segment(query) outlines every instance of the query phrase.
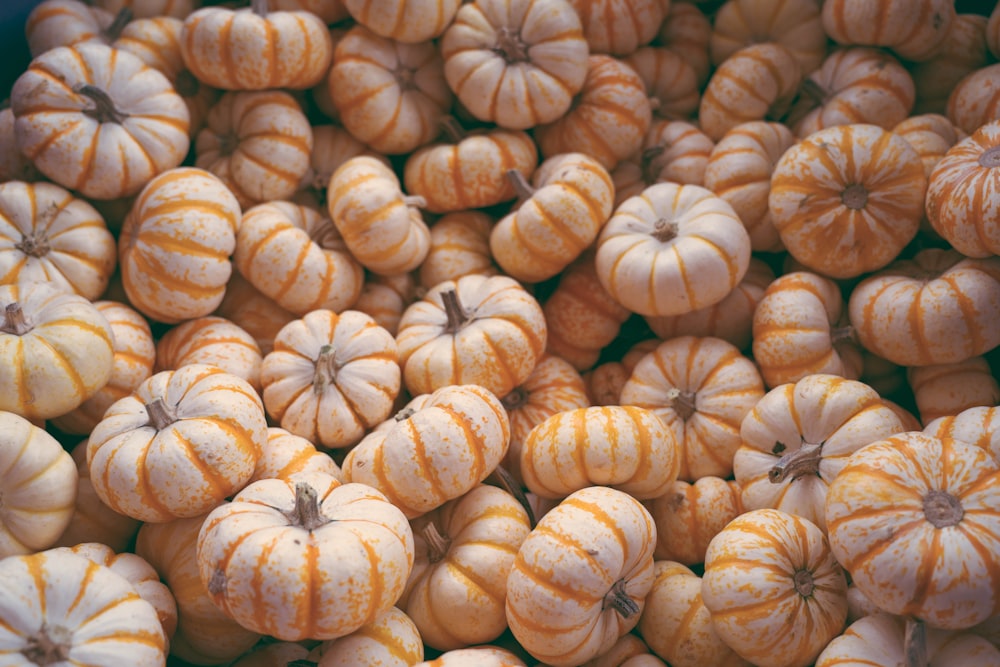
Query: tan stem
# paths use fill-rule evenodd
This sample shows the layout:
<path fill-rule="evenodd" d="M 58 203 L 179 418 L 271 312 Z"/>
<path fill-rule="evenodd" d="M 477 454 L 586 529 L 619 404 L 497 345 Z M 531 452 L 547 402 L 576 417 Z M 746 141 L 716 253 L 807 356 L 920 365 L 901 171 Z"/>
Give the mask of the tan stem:
<path fill-rule="evenodd" d="M 928 667 L 927 645 L 926 638 L 926 628 L 923 622 L 915 619 L 907 619 L 904 638 L 904 655 L 905 667 Z"/>
<path fill-rule="evenodd" d="M 500 400 L 507 411 L 513 411 L 523 406 L 528 401 L 529 393 L 521 386 L 517 387 Z"/>
<path fill-rule="evenodd" d="M 497 33 L 497 38 L 492 50 L 503 58 L 510 64 L 527 61 L 528 59 L 528 46 L 521 38 L 518 32 L 510 27 L 504 26 L 499 29 Z"/>
<path fill-rule="evenodd" d="M 0 330 L 5 333 L 21 336 L 31 331 L 32 327 L 26 318 L 21 305 L 17 302 L 12 302 L 5 307 L 5 317 Z"/>
<path fill-rule="evenodd" d="M 145 405 L 145 408 L 149 417 L 149 424 L 158 430 L 161 430 L 178 420 L 173 411 L 165 402 L 162 398 L 158 397 L 151 402 Z"/>
<path fill-rule="evenodd" d="M 406 420 L 413 416 L 416 412 L 415 408 L 409 407 L 405 407 L 396 413 L 393 418 L 397 422 L 401 422 Z"/>
<path fill-rule="evenodd" d="M 668 242 L 677 237 L 679 227 L 677 222 L 660 218 L 655 222 L 651 234 L 653 238 L 662 243 Z"/>
<path fill-rule="evenodd" d="M 132 10 L 128 7 L 123 7 L 116 15 L 113 21 L 103 32 L 104 37 L 109 43 L 117 40 L 120 36 L 125 26 L 133 20 L 134 16 Z"/>
<path fill-rule="evenodd" d="M 441 296 L 447 318 L 447 322 L 444 333 L 453 334 L 460 330 L 469 319 L 464 310 L 459 300 L 456 290 L 452 289 L 448 289 L 441 293 Z"/>
<path fill-rule="evenodd" d="M 982 153 L 978 159 L 979 165 L 984 168 L 993 168 L 1000 167 L 1000 145 L 989 149 Z"/>
<path fill-rule="evenodd" d="M 307 482 L 296 482 L 295 487 L 295 506 L 293 512 L 289 517 L 292 525 L 299 526 L 307 530 L 312 531 L 329 523 L 329 519 L 322 517 L 317 490 Z"/>
<path fill-rule="evenodd" d="M 443 132 L 450 142 L 456 144 L 466 138 L 467 133 L 454 116 L 448 115 L 441 118 L 440 124 Z"/>
<path fill-rule="evenodd" d="M 268 0 L 251 0 L 251 11 L 258 16 L 262 17 L 266 17 L 269 11 L 269 5 Z"/>
<path fill-rule="evenodd" d="M 323 394 L 328 386 L 334 383 L 339 366 L 336 360 L 336 351 L 332 344 L 325 344 L 320 349 L 315 365 L 313 380 L 313 392 L 318 395 Z"/>
<path fill-rule="evenodd" d="M 866 206 L 868 198 L 868 192 L 862 184 L 851 184 L 842 192 L 842 203 L 849 208 L 853 210 L 860 210 Z"/>
<path fill-rule="evenodd" d="M 15 244 L 15 248 L 21 251 L 22 253 L 31 257 L 40 258 L 48 254 L 51 249 L 47 235 L 43 229 L 37 229 L 31 234 L 22 237 L 21 241 Z"/>
<path fill-rule="evenodd" d="M 801 448 L 785 453 L 779 460 L 768 472 L 768 480 L 774 484 L 781 483 L 790 478 L 794 480 L 807 475 L 814 475 L 818 473 L 819 465 L 822 459 L 822 446 L 815 444 L 804 444 Z"/>
<path fill-rule="evenodd" d="M 42 666 L 67 661 L 69 657 L 70 646 L 68 641 L 58 641 L 49 635 L 58 633 L 57 628 L 51 628 L 43 625 L 36 635 L 29 638 L 25 647 L 21 652 L 29 663 Z M 64 630 L 61 634 L 66 634 L 68 639 L 70 634 Z"/>
<path fill-rule="evenodd" d="M 75 92 L 91 99 L 95 106 L 91 109 L 85 109 L 82 113 L 91 117 L 101 123 L 115 123 L 120 124 L 130 115 L 117 109 L 110 95 L 104 90 L 92 84 L 83 84 L 73 88 Z"/>
<path fill-rule="evenodd" d="M 489 476 L 486 481 L 493 483 L 514 497 L 525 510 L 529 520 L 529 527 L 534 528 L 537 522 L 534 512 L 523 490 L 508 470 L 502 466 L 497 466 Z"/>
<path fill-rule="evenodd" d="M 613 585 L 611 589 L 605 597 L 604 601 L 603 608 L 611 607 L 621 615 L 624 619 L 628 619 L 640 613 L 641 609 L 637 603 L 629 596 L 625 589 L 626 583 L 625 579 L 620 579 Z"/>
<path fill-rule="evenodd" d="M 515 169 L 510 169 L 505 173 L 509 181 L 510 181 L 517 196 L 517 202 L 514 207 L 516 208 L 525 201 L 531 198 L 535 191 L 526 178 L 521 172 Z"/>
<path fill-rule="evenodd" d="M 813 594 L 815 587 L 814 579 L 812 573 L 806 569 L 802 569 L 795 572 L 793 578 L 793 582 L 796 592 L 803 597 L 809 597 Z"/>
<path fill-rule="evenodd" d="M 946 491 L 940 490 L 931 490 L 923 497 L 923 510 L 927 521 L 937 528 L 943 528 L 957 525 L 964 518 L 964 510 L 959 499 Z"/>
<path fill-rule="evenodd" d="M 427 205 L 427 201 L 423 196 L 415 195 L 408 195 L 403 197 L 404 204 L 408 207 L 419 208 L 425 208 Z"/>
<path fill-rule="evenodd" d="M 427 544 L 428 550 L 428 559 L 430 563 L 436 563 L 442 560 L 446 556 L 452 541 L 450 537 L 440 532 L 434 522 L 430 522 L 422 529 L 421 533 Z"/>
<path fill-rule="evenodd" d="M 845 342 L 857 343 L 858 341 L 856 329 L 850 325 L 844 325 L 846 326 L 837 327 L 831 330 L 831 343 L 834 345 Z"/>
<path fill-rule="evenodd" d="M 667 393 L 667 397 L 673 410 L 685 421 L 691 418 L 697 410 L 696 399 L 696 394 L 689 390 L 683 390 L 673 386 Z"/>

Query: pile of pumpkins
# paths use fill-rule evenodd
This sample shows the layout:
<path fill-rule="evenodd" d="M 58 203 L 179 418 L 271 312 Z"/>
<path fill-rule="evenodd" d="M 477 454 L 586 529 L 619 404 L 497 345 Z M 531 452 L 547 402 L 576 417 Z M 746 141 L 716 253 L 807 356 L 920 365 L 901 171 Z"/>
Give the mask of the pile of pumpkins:
<path fill-rule="evenodd" d="M 200 0 L 43 0 L 24 28 L 33 60 L 13 85 L 0 128 L 0 665 L 316 667 L 373 665 L 663 667 L 1000 666 L 1000 391 L 995 372 L 1000 316 L 1000 14 L 959 14 L 952 0 L 258 0 L 201 6 Z"/>

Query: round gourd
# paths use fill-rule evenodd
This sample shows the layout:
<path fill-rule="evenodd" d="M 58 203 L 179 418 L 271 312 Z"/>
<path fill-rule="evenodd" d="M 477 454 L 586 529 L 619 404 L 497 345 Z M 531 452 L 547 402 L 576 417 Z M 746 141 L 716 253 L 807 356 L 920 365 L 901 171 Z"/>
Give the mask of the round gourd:
<path fill-rule="evenodd" d="M 342 637 L 324 642 L 308 656 L 319 667 L 352 667 L 356 665 L 378 665 L 382 667 L 409 667 L 424 659 L 424 645 L 419 632 L 412 619 L 396 607 L 390 607 L 387 611 L 377 616 L 373 621 Z M 281 662 L 277 667 L 286 667 L 286 662 Z"/>
<path fill-rule="evenodd" d="M 261 350 L 251 335 L 232 322 L 218 316 L 208 316 L 187 321 L 166 331 L 157 342 L 155 371 L 174 370 L 182 366 L 192 364 L 206 364 L 216 366 L 247 381 L 256 390 L 260 389 Z"/>

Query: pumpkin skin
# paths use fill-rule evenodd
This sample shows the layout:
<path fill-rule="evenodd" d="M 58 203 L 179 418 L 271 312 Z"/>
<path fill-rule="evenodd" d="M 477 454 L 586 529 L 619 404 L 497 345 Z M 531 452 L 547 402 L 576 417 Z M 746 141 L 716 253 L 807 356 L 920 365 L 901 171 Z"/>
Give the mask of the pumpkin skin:
<path fill-rule="evenodd" d="M 580 17 L 586 39 L 591 52 L 619 56 L 627 56 L 633 53 L 640 47 L 653 40 L 670 6 L 669 0 L 665 2 L 658 0 L 571 0 L 572 5 Z"/>
<path fill-rule="evenodd" d="M 506 610 L 509 626 L 518 642 L 534 657 L 556 667 L 578 665 L 609 650 L 619 638 L 636 625 L 653 582 L 653 548 L 656 538 L 655 527 L 648 513 L 639 502 L 623 492 L 606 487 L 587 487 L 570 495 L 543 517 L 521 545 L 507 580 Z"/>
<path fill-rule="evenodd" d="M 328 70 L 333 54 L 333 44 L 326 26 L 320 18 L 310 12 L 269 12 L 267 0 L 254 0 L 251 8 L 236 11 L 223 7 L 204 7 L 185 17 L 181 46 L 185 63 L 198 80 L 214 87 L 226 90 L 305 89 L 316 85 Z"/>
<path fill-rule="evenodd" d="M 436 221 L 430 229 L 430 244 L 427 256 L 419 268 L 419 284 L 425 289 L 431 289 L 438 284 L 450 280 L 457 280 L 462 276 L 470 274 L 493 275 L 497 273 L 490 250 L 489 241 L 494 219 L 481 211 L 461 211 L 447 214 Z"/>
<path fill-rule="evenodd" d="M 49 283 L 32 283 L 0 285 L 0 305 L 4 313 L 0 318 L 0 386 L 6 389 L 0 393 L 0 409 L 12 412 L 33 421 L 54 418 L 70 412 L 92 396 L 110 380 L 114 362 L 113 332 L 108 322 L 96 307 L 81 296 L 64 292 Z"/>
<path fill-rule="evenodd" d="M 506 129 L 525 129 L 557 120 L 570 108 L 573 97 L 582 89 L 587 73 L 588 44 L 584 36 L 580 17 L 569 0 L 545 0 L 538 2 L 499 0 L 477 0 L 462 6 L 440 40 L 446 81 L 464 107 L 477 119 L 495 123 Z"/>
<path fill-rule="evenodd" d="M 418 663 L 412 667 L 527 667 L 525 663 L 512 652 L 502 648 L 493 646 L 481 646 L 454 650 L 443 653 L 436 659 Z"/>
<path fill-rule="evenodd" d="M 409 153 L 435 139 L 440 129 L 439 120 L 451 108 L 453 96 L 444 79 L 441 55 L 430 41 L 421 40 L 417 43 L 404 43 L 378 35 L 362 25 L 356 25 L 338 42 L 332 66 L 327 77 L 327 87 L 340 121 L 349 132 L 378 152 L 388 154 Z"/>
<path fill-rule="evenodd" d="M 1000 165 L 1000 121 L 992 121 L 979 128 L 969 137 L 953 145 L 937 163 L 929 177 L 926 198 L 927 218 L 934 230 L 949 242 L 954 249 L 969 257 L 982 258 L 1000 254 L 1000 194 L 997 190 L 1000 185 L 1000 172 L 993 168 Z"/>
<path fill-rule="evenodd" d="M 267 413 L 289 431 L 323 447 L 334 448 L 352 445 L 360 441 L 367 431 L 389 417 L 400 390 L 401 369 L 398 362 L 395 339 L 369 316 L 351 309 L 338 315 L 328 310 L 315 310 L 282 328 L 274 340 L 274 350 L 265 357 L 261 370 L 262 396 Z"/>
<path fill-rule="evenodd" d="M 716 667 L 749 667 L 749 663 L 741 658 L 720 639 L 712 626 L 711 617 L 702 600 L 701 593 L 702 580 L 691 570 L 680 563 L 668 560 L 657 560 L 654 565 L 654 582 L 638 625 L 639 632 L 657 655 L 669 661 L 671 667 L 698 667 L 711 664 Z"/>
<path fill-rule="evenodd" d="M 1000 407 L 991 407 L 977 406 L 962 411 L 956 414 L 937 418 L 926 424 L 923 430 L 926 434 L 943 439 L 948 438 L 965 442 L 976 445 L 988 451 L 1000 461 Z"/>
<path fill-rule="evenodd" d="M 300 316 L 315 310 L 324 309 L 339 312 L 351 307 L 358 300 L 365 276 L 361 264 L 352 257 L 335 226 L 328 217 L 309 207 L 285 201 L 272 201 L 257 205 L 245 211 L 237 235 L 233 258 L 236 269 L 259 290 L 283 308 Z"/>
<path fill-rule="evenodd" d="M 112 404 L 88 441 L 87 458 L 94 490 L 108 506 L 121 513 L 143 521 L 163 522 L 202 514 L 242 487 L 251 477 L 266 439 L 266 422 L 260 398 L 247 382 L 216 367 L 194 363 L 176 370 L 157 373 L 141 384 L 131 395 Z"/>
<path fill-rule="evenodd" d="M 34 281 L 49 282 L 63 290 L 76 293 L 93 302 L 104 293 L 116 264 L 117 252 L 114 239 L 100 214 L 90 205 L 57 185 L 42 182 L 34 184 L 20 181 L 0 182 L 0 284 Z"/>
<path fill-rule="evenodd" d="M 666 18 L 662 24 L 656 39 L 657 43 L 681 56 L 695 71 L 699 89 L 707 82 L 712 68 L 709 51 L 711 35 L 713 30 L 711 22 L 701 9 L 689 2 L 672 2 Z"/>
<path fill-rule="evenodd" d="M 602 164 L 585 153 L 561 153 L 546 159 L 534 174 L 531 187 L 521 181 L 517 189 L 522 192 L 521 202 L 517 209 L 500 220 L 490 232 L 490 249 L 494 259 L 507 275 L 525 282 L 539 282 L 557 275 L 590 246 L 613 211 L 614 187 L 610 176 Z"/>
<path fill-rule="evenodd" d="M 907 141 L 874 125 L 851 124 L 833 127 L 815 132 L 785 152 L 774 169 L 768 201 L 773 223 L 785 247 L 798 262 L 831 278 L 848 278 L 879 269 L 890 263 L 916 234 L 923 212 L 923 199 L 926 186 L 922 161 Z"/>
<path fill-rule="evenodd" d="M 948 35 L 956 15 L 954 3 L 947 0 L 921 0 L 917 2 L 894 0 L 876 5 L 860 0 L 832 0 L 823 3 L 822 16 L 824 30 L 833 40 L 841 44 L 856 44 L 889 47 L 901 57 L 909 60 L 922 61 L 933 57 L 942 47 Z"/>
<path fill-rule="evenodd" d="M 966 629 L 996 614 L 1000 604 L 994 597 L 980 594 L 985 590 L 997 590 L 1000 568 L 994 555 L 1000 552 L 993 509 L 1000 484 L 1000 463 L 981 447 L 949 438 L 939 438 L 918 432 L 907 432 L 871 444 L 855 453 L 829 487 L 826 504 L 826 518 L 831 547 L 860 590 L 880 608 L 891 613 L 913 616 L 937 628 Z M 878 487 L 878 495 L 866 491 Z"/>
<path fill-rule="evenodd" d="M 403 312 L 416 298 L 418 287 L 412 272 L 392 276 L 368 275 L 359 298 L 352 308 L 371 316 L 377 323 L 392 335 L 396 335 Z"/>
<path fill-rule="evenodd" d="M 901 260 L 884 270 L 865 279 L 853 289 L 848 304 L 849 316 L 861 343 L 866 349 L 894 363 L 904 366 L 921 366 L 956 362 L 983 354 L 1000 344 L 1000 259 L 993 257 L 982 259 L 967 258 L 952 250 L 929 248 L 919 252 L 910 260 Z"/>
<path fill-rule="evenodd" d="M 623 59 L 625 63 L 632 67 L 644 82 L 654 118 L 664 118 L 678 120 L 690 118 L 697 109 L 700 96 L 697 75 L 692 65 L 677 53 L 662 47 L 645 46 L 638 49 Z"/>
<path fill-rule="evenodd" d="M 0 593 L 0 624 L 6 628 L 4 641 L 0 646 L 0 659 L 11 664 L 49 664 L 54 654 L 60 662 L 86 664 L 101 667 L 124 664 L 140 667 L 156 667 L 166 663 L 166 639 L 159 619 L 153 606 L 141 597 L 127 580 L 107 567 L 67 551 L 56 550 L 4 559 L 0 564 L 0 578 L 9 583 Z"/>
<path fill-rule="evenodd" d="M 214 603 L 245 627 L 287 641 L 340 638 L 369 623 L 394 604 L 401 593 L 414 561 L 413 535 L 403 513 L 374 488 L 359 484 L 341 484 L 335 478 L 319 473 L 301 473 L 287 480 L 261 480 L 246 487 L 230 502 L 213 510 L 202 525 L 197 539 L 197 557 L 200 577 Z M 363 553 L 368 557 L 346 558 L 346 553 Z"/>
<path fill-rule="evenodd" d="M 932 59 L 916 64 L 913 69 L 913 75 L 916 91 L 915 113 L 944 113 L 949 95 L 955 83 L 976 70 L 984 67 L 992 61 L 986 42 L 986 28 L 988 20 L 986 16 L 975 14 L 958 14 L 955 19 L 940 52 Z"/>
<path fill-rule="evenodd" d="M 309 655 L 313 662 L 318 662 L 317 667 L 347 667 L 364 664 L 375 664 L 385 667 L 408 667 L 424 659 L 424 644 L 413 620 L 396 607 L 391 607 L 371 622 L 346 636 L 324 642 Z M 286 663 L 282 662 L 272 667 L 284 667 Z"/>
<path fill-rule="evenodd" d="M 855 664 L 878 664 L 882 665 L 905 664 L 906 656 L 906 620 L 883 612 L 879 612 L 856 621 L 846 628 L 843 634 L 832 641 L 817 658 L 816 667 L 832 667 Z M 993 667 L 1000 665 L 1000 650 L 981 637 L 968 633 L 956 633 L 928 627 L 926 634 L 926 664 L 930 667 L 944 667 L 948 665 L 971 664 Z"/>
<path fill-rule="evenodd" d="M 14 113 L 17 144 L 21 152 L 44 174 L 60 185 L 94 199 L 113 199 L 135 194 L 153 177 L 180 164 L 188 151 L 189 114 L 186 105 L 166 77 L 131 54 L 96 44 L 81 44 L 75 47 L 58 47 L 39 56 L 17 80 L 11 91 L 11 107 Z"/>
<path fill-rule="evenodd" d="M 344 7 L 356 21 L 379 35 L 401 42 L 410 43 L 425 41 L 440 36 L 452 21 L 461 3 L 460 0 L 401 0 L 378 6 L 359 0 L 343 0 Z"/>
<path fill-rule="evenodd" d="M 75 0 L 47 0 L 37 4 L 27 16 L 24 30 L 29 52 L 33 58 L 60 46 L 70 47 L 82 43 L 108 44 L 115 39 L 114 34 L 122 29 L 122 20 L 116 25 L 116 15 L 98 6 L 91 6 Z"/>
<path fill-rule="evenodd" d="M 827 643 L 841 632 L 847 615 L 846 578 L 822 531 L 808 520 L 773 509 L 759 509 L 746 512 L 735 519 L 712 540 L 707 551 L 701 591 L 703 601 L 711 616 L 713 627 L 723 641 L 742 657 L 761 667 L 805 667 L 811 664 Z"/>
<path fill-rule="evenodd" d="M 701 186 L 658 183 L 622 203 L 603 228 L 598 238 L 595 265 L 600 282 L 618 302 L 633 312 L 648 316 L 678 315 L 708 306 L 721 300 L 740 282 L 748 269 L 750 254 L 750 240 L 745 228 L 729 204 Z"/>
<path fill-rule="evenodd" d="M 262 479 L 290 479 L 292 475 L 302 472 L 320 472 L 342 480 L 343 475 L 338 465 L 329 455 L 316 449 L 312 442 L 278 427 L 269 427 L 267 431 L 267 439 L 249 484 Z"/>
<path fill-rule="evenodd" d="M 692 483 L 677 479 L 663 494 L 644 503 L 656 523 L 658 539 L 654 555 L 657 560 L 671 560 L 687 566 L 703 563 L 708 545 L 713 537 L 731 521 L 744 511 L 741 499 L 741 489 L 737 482 L 710 475 L 700 477 Z"/>
<path fill-rule="evenodd" d="M 398 604 L 413 620 L 424 643 L 433 648 L 444 651 L 489 642 L 500 636 L 507 627 L 505 611 L 506 581 L 518 549 L 531 531 L 528 513 L 512 495 L 494 486 L 478 485 L 463 495 L 412 521 L 416 556 L 406 588 Z"/>
<path fill-rule="evenodd" d="M 928 188 L 930 188 L 930 176 L 935 166 L 956 143 L 965 137 L 964 133 L 956 127 L 943 115 L 930 113 L 911 116 L 894 127 L 891 131 L 907 140 L 920 156 L 924 166 L 925 175 L 928 179 Z"/>
<path fill-rule="evenodd" d="M 998 109 L 997 93 L 1000 86 L 1000 68 L 995 63 L 981 68 L 965 76 L 953 87 L 947 101 L 946 114 L 955 125 L 970 135 L 983 125 L 998 118 Z"/>
<path fill-rule="evenodd" d="M 716 12 L 710 44 L 710 53 L 713 64 L 719 65 L 739 49 L 754 43 L 776 42 L 787 48 L 798 61 L 802 71 L 808 73 L 820 67 L 826 54 L 826 37 L 821 18 L 821 3 L 816 0 L 800 0 L 788 3 L 777 0 L 728 0 Z"/>
<path fill-rule="evenodd" d="M 94 5 L 112 13 L 116 14 L 126 7 L 131 11 L 136 18 L 144 18 L 156 16 L 166 16 L 183 19 L 191 13 L 202 4 L 202 0 L 95 0 Z"/>
<path fill-rule="evenodd" d="M 68 526 L 74 514 L 74 501 L 77 493 L 78 477 L 73 459 L 51 435 L 22 417 L 8 411 L 0 411 L 0 486 L 3 502 L 0 506 L 0 559 L 15 555 L 34 553 L 52 546 Z"/>
<path fill-rule="evenodd" d="M 741 489 L 741 504 L 748 510 L 771 508 L 802 517 L 825 530 L 824 504 L 828 487 L 848 462 L 851 454 L 868 444 L 907 430 L 902 421 L 874 390 L 860 382 L 826 374 L 812 374 L 796 382 L 774 388 L 760 400 L 741 422 L 740 435 L 743 443 L 734 456 L 734 476 Z"/>
<path fill-rule="evenodd" d="M 262 354 L 258 345 L 251 335 L 232 322 L 220 317 L 207 316 L 187 321 L 172 328 L 163 334 L 157 342 L 155 371 L 174 370 L 187 364 L 209 364 L 244 379 L 256 390 L 260 391 L 260 373 Z"/>
<path fill-rule="evenodd" d="M 396 415 L 377 427 L 346 455 L 342 467 L 345 480 L 371 485 L 383 493 L 410 518 L 430 511 L 466 493 L 489 476 L 506 454 L 510 434 L 508 417 L 499 399 L 479 385 L 448 385 L 432 393 L 416 396 Z"/>
<path fill-rule="evenodd" d="M 542 307 L 516 280 L 506 276 L 467 275 L 435 286 L 424 298 L 408 307 L 402 316 L 396 338 L 406 388 L 412 394 L 429 393 L 450 384 L 478 384 L 497 396 L 504 396 L 527 379 L 545 348 L 547 330 Z"/>
<path fill-rule="evenodd" d="M 258 290 L 235 270 L 227 284 L 225 294 L 215 313 L 233 322 L 253 336 L 264 355 L 272 351 L 274 338 L 283 326 L 296 318 L 295 314 L 288 311 Z"/>
<path fill-rule="evenodd" d="M 680 467 L 679 447 L 674 433 L 650 410 L 633 406 L 596 406 L 560 412 L 548 418 L 534 427 L 525 439 L 520 454 L 520 472 L 527 488 L 541 498 L 561 498 L 588 486 L 600 485 L 618 489 L 640 500 L 660 496 L 675 479 Z"/>
<path fill-rule="evenodd" d="M 1000 388 L 987 360 L 979 355 L 957 363 L 907 368 L 907 379 L 914 396 L 921 422 L 925 425 L 938 418 L 955 415 L 973 407 L 991 407 L 1000 403 Z"/>
<path fill-rule="evenodd" d="M 208 315 L 220 304 L 232 272 L 230 257 L 234 251 L 241 212 L 237 199 L 221 181 L 207 171 L 185 167 L 165 172 L 148 183 L 129 212 L 119 238 L 119 263 L 124 289 L 130 303 L 148 317 L 162 322 L 173 323 Z"/>

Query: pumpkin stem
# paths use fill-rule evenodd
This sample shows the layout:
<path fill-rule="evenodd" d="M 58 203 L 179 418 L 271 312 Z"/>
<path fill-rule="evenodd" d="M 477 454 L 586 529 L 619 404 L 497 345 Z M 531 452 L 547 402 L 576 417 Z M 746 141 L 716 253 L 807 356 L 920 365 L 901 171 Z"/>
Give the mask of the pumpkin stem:
<path fill-rule="evenodd" d="M 422 535 L 427 543 L 428 549 L 428 559 L 430 563 L 436 563 L 440 561 L 445 557 L 452 542 L 451 538 L 445 534 L 441 533 L 434 522 L 430 522 L 421 531 Z"/>
<path fill-rule="evenodd" d="M 624 618 L 627 619 L 639 613 L 641 609 L 637 603 L 629 596 L 625 589 L 626 585 L 625 578 L 617 580 L 604 599 L 603 608 L 612 607 Z"/>
<path fill-rule="evenodd" d="M 322 516 L 319 503 L 318 494 L 315 488 L 306 482 L 296 482 L 295 487 L 295 507 L 289 518 L 294 525 L 301 526 L 307 530 L 312 531 L 329 523 L 328 519 Z"/>
<path fill-rule="evenodd" d="M 128 7 L 123 7 L 116 15 L 113 21 L 103 32 L 104 38 L 109 42 L 113 42 L 119 38 L 123 29 L 134 17 L 132 10 Z"/>
<path fill-rule="evenodd" d="M 394 77 L 401 92 L 416 90 L 417 86 L 415 80 L 416 71 L 406 66 L 398 66 L 393 72 Z"/>
<path fill-rule="evenodd" d="M 16 302 L 12 302 L 5 307 L 5 318 L 0 330 L 2 332 L 19 336 L 27 334 L 33 327 L 28 323 L 20 304 Z"/>
<path fill-rule="evenodd" d="M 213 596 L 218 595 L 224 592 L 226 588 L 226 578 L 225 573 L 221 568 L 216 568 L 213 572 L 211 577 L 206 587 L 208 592 Z"/>
<path fill-rule="evenodd" d="M 441 297 L 447 317 L 447 322 L 444 333 L 453 334 L 460 330 L 469 319 L 462 307 L 455 289 L 449 289 L 441 292 Z"/>
<path fill-rule="evenodd" d="M 234 132 L 230 132 L 220 138 L 219 150 L 221 157 L 229 156 L 235 152 L 240 143 L 239 137 Z"/>
<path fill-rule="evenodd" d="M 978 159 L 979 165 L 984 168 L 993 168 L 1000 167 L 1000 146 L 996 147 L 993 147 L 982 153 Z"/>
<path fill-rule="evenodd" d="M 923 622 L 912 618 L 907 618 L 904 639 L 904 655 L 905 667 L 928 667 L 926 635 L 926 627 Z"/>
<path fill-rule="evenodd" d="M 843 204 L 849 208 L 855 210 L 863 209 L 867 203 L 868 197 L 868 192 L 862 184 L 855 183 L 850 185 L 843 191 L 841 199 Z"/>
<path fill-rule="evenodd" d="M 31 234 L 23 236 L 20 242 L 15 244 L 15 248 L 19 250 L 25 255 L 36 258 L 40 258 L 46 255 L 52 250 L 46 233 L 44 229 L 35 229 Z"/>
<path fill-rule="evenodd" d="M 797 593 L 803 597 L 809 597 L 813 594 L 815 587 L 814 579 L 812 573 L 807 569 L 802 569 L 795 572 L 793 579 L 794 586 Z"/>
<path fill-rule="evenodd" d="M 768 480 L 773 484 L 778 484 L 790 478 L 794 480 L 807 475 L 814 475 L 818 473 L 819 465 L 822 459 L 822 445 L 816 444 L 804 444 L 801 448 L 785 453 L 779 460 L 768 472 Z"/>
<path fill-rule="evenodd" d="M 641 168 L 643 181 L 649 186 L 657 182 L 659 178 L 659 171 L 663 168 L 655 163 L 657 160 L 665 151 L 667 147 L 661 144 L 650 147 L 642 151 L 641 156 Z"/>
<path fill-rule="evenodd" d="M 266 17 L 269 9 L 269 5 L 268 0 L 251 0 L 251 11 L 258 16 L 262 17 Z"/>
<path fill-rule="evenodd" d="M 923 497 L 923 509 L 926 519 L 937 528 L 944 528 L 958 524 L 964 518 L 964 510 L 959 499 L 944 490 L 931 490 Z"/>
<path fill-rule="evenodd" d="M 422 196 L 416 195 L 407 195 L 403 197 L 404 204 L 408 207 L 421 208 L 425 208 L 427 205 L 426 199 Z"/>
<path fill-rule="evenodd" d="M 517 208 L 525 201 L 531 198 L 536 190 L 528 182 L 523 173 L 515 169 L 510 169 L 505 173 L 509 181 L 510 181 L 517 196 L 517 201 L 513 208 Z"/>
<path fill-rule="evenodd" d="M 332 344 L 324 344 L 320 349 L 319 354 L 315 363 L 315 369 L 313 379 L 313 393 L 319 395 L 323 394 L 328 386 L 334 383 L 339 367 L 336 357 L 336 350 Z"/>
<path fill-rule="evenodd" d="M 513 389 L 511 392 L 501 399 L 501 402 L 507 411 L 512 411 L 517 409 L 524 405 L 528 401 L 529 393 L 522 387 L 520 386 Z"/>
<path fill-rule="evenodd" d="M 800 88 L 801 93 L 809 97 L 819 106 L 825 105 L 830 96 L 829 92 L 812 79 L 807 77 L 803 81 Z"/>
<path fill-rule="evenodd" d="M 393 418 L 396 422 L 406 421 L 405 420 L 413 416 L 416 412 L 415 408 L 409 407 L 405 407 L 397 412 Z"/>
<path fill-rule="evenodd" d="M 159 430 L 161 430 L 178 420 L 176 416 L 162 398 L 158 397 L 151 402 L 145 405 L 149 420 L 148 424 Z"/>
<path fill-rule="evenodd" d="M 21 652 L 31 664 L 44 665 L 67 661 L 69 657 L 71 634 L 68 630 L 60 626 L 44 624 L 38 633 L 27 640 L 27 645 Z"/>
<path fill-rule="evenodd" d="M 858 343 L 857 333 L 854 327 L 850 325 L 844 325 L 846 326 L 837 327 L 831 330 L 831 343 L 834 345 L 845 342 Z"/>
<path fill-rule="evenodd" d="M 697 410 L 696 399 L 696 394 L 689 390 L 683 390 L 674 386 L 666 393 L 671 406 L 681 419 L 686 421 L 692 417 Z"/>
<path fill-rule="evenodd" d="M 116 108 L 112 99 L 106 91 L 92 84 L 82 84 L 74 88 L 74 92 L 90 98 L 94 103 L 94 108 L 82 110 L 82 113 L 91 117 L 101 123 L 115 123 L 120 124 L 129 117 L 127 113 L 122 112 Z"/>
<path fill-rule="evenodd" d="M 174 82 L 175 91 L 183 98 L 190 98 L 196 96 L 200 90 L 200 82 L 189 70 L 185 69 L 178 73 Z"/>
<path fill-rule="evenodd" d="M 488 477 L 486 481 L 493 482 L 500 488 L 508 493 L 516 499 L 526 511 L 529 521 L 529 527 L 534 528 L 537 522 L 534 512 L 523 490 L 508 470 L 499 464 Z"/>
<path fill-rule="evenodd" d="M 467 133 L 454 116 L 446 115 L 441 118 L 440 124 L 443 132 L 450 142 L 457 144 L 468 135 Z"/>
<path fill-rule="evenodd" d="M 520 62 L 524 62 L 528 60 L 528 46 L 521 38 L 518 32 L 507 26 L 499 28 L 497 39 L 492 49 L 496 53 L 505 59 L 507 63 L 511 64 Z"/>
<path fill-rule="evenodd" d="M 678 236 L 678 223 L 674 221 L 670 221 L 660 217 L 654 224 L 651 236 L 658 241 L 662 243 L 669 242 Z"/>

